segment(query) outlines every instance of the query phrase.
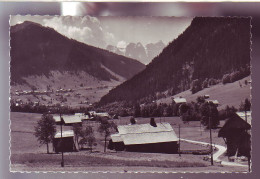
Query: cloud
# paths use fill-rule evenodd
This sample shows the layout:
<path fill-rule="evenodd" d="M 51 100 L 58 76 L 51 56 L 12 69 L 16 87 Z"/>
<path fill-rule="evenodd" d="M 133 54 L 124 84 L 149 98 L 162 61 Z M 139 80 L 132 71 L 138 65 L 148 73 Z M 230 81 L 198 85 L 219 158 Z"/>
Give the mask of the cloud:
<path fill-rule="evenodd" d="M 127 44 L 125 41 L 119 41 L 117 44 L 117 48 L 123 49 L 126 48 Z"/>
<path fill-rule="evenodd" d="M 58 32 L 68 37 L 87 44 L 98 47 L 103 48 L 107 48 L 105 47 L 109 44 L 115 44 L 114 40 L 115 38 L 113 34 L 105 31 L 101 26 L 100 22 L 96 17 L 84 16 L 86 17 L 70 16 L 63 16 L 59 17 L 54 17 L 50 19 L 47 19 L 43 20 L 43 25 L 46 26 L 53 28 Z"/>

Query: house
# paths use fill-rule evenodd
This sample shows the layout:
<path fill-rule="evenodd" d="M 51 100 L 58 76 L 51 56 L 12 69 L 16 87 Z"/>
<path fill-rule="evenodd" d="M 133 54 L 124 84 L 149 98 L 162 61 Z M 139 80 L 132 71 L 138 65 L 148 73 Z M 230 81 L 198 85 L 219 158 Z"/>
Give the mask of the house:
<path fill-rule="evenodd" d="M 173 98 L 173 103 L 178 104 L 188 103 L 187 102 L 187 100 L 186 99 L 181 97 L 176 97 L 178 98 Z"/>
<path fill-rule="evenodd" d="M 124 141 L 123 142 L 126 151 L 139 152 L 165 153 L 177 153 L 178 151 L 178 139 L 173 129 L 169 123 L 157 123 L 154 127 L 150 124 L 144 124 L 124 125 L 118 126 L 118 129 L 119 133 L 111 136 L 112 142 L 115 141 L 116 145 L 120 145 L 120 142 Z"/>
<path fill-rule="evenodd" d="M 247 117 L 248 121 L 245 120 L 245 115 L 241 114 L 245 112 L 238 112 L 231 116 L 220 130 L 218 134 L 218 137 L 223 137 L 227 146 L 227 155 L 230 156 L 235 156 L 237 153 L 237 156 L 250 156 L 251 146 L 251 136 L 249 132 L 247 131 L 251 129 L 251 125 L 249 124 L 249 120 L 251 124 L 251 112 L 247 112 Z"/>
<path fill-rule="evenodd" d="M 179 111 L 179 107 L 183 104 L 186 104 L 187 102 L 187 100 L 186 99 L 181 97 L 179 97 L 171 99 L 173 100 L 172 103 L 174 107 L 173 112 L 173 114 L 179 116 L 180 115 Z"/>
<path fill-rule="evenodd" d="M 62 139 L 61 137 L 61 133 L 60 131 L 55 134 L 53 141 L 53 148 L 56 153 L 61 152 L 72 152 L 77 150 L 74 141 L 74 134 L 73 130 L 69 130 L 65 131 L 62 131 Z"/>
<path fill-rule="evenodd" d="M 205 96 L 204 94 L 204 99 L 207 99 L 211 96 L 207 94 Z"/>

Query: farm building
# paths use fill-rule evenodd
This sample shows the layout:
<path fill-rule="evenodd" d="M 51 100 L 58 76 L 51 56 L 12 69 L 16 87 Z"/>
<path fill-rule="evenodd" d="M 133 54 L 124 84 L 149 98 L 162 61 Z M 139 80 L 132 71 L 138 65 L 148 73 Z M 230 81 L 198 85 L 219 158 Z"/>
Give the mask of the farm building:
<path fill-rule="evenodd" d="M 53 117 L 57 125 L 60 125 L 61 121 L 62 118 L 62 120 L 63 124 L 67 126 L 70 126 L 74 124 L 82 124 L 82 118 L 80 116 L 70 115 L 62 115 L 62 116 L 60 119 L 60 116 L 58 115 L 54 115 Z"/>
<path fill-rule="evenodd" d="M 74 141 L 74 134 L 73 130 L 69 130 L 67 131 L 62 131 L 62 139 L 61 136 L 61 132 L 57 132 L 54 137 L 53 142 L 53 148 L 56 153 L 61 152 L 71 152 L 76 151 L 76 147 Z"/>
<path fill-rule="evenodd" d="M 134 152 L 138 152 L 171 153 L 177 153 L 178 151 L 178 139 L 173 129 L 169 123 L 159 123 L 154 126 L 150 124 L 142 124 L 126 125 L 118 126 L 119 135 L 117 134 L 113 136 L 114 135 L 111 136 L 113 143 L 117 143 L 114 145 L 121 145 L 122 141 L 125 147 L 125 150 Z"/>
<path fill-rule="evenodd" d="M 178 97 L 177 98 L 173 98 L 173 103 L 178 104 L 180 104 L 187 103 L 187 102 L 186 98 Z"/>
<path fill-rule="evenodd" d="M 249 120 L 251 124 L 251 112 L 247 112 L 247 116 L 248 122 L 245 120 L 245 116 L 244 112 L 239 112 L 237 113 L 236 113 L 228 119 L 224 125 L 220 130 L 218 134 L 218 137 L 223 137 L 227 146 L 227 155 L 230 156 L 235 156 L 237 153 L 237 156 L 247 156 L 247 158 L 250 154 L 251 146 L 251 136 L 249 132 L 247 131 L 251 129 L 251 125 L 249 124 Z"/>

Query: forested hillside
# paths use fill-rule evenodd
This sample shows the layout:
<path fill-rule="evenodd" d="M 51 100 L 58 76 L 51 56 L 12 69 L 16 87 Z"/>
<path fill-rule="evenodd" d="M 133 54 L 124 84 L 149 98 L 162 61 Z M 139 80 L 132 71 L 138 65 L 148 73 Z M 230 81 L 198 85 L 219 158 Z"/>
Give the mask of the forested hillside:
<path fill-rule="evenodd" d="M 250 18 L 233 18 L 195 17 L 190 26 L 176 39 L 167 46 L 159 56 L 155 57 L 151 63 L 147 66 L 145 70 L 136 75 L 131 79 L 123 83 L 111 91 L 101 99 L 100 104 L 101 105 L 118 101 L 137 102 L 142 102 L 153 99 L 157 92 L 171 91 L 171 96 L 191 88 L 191 84 L 195 80 L 202 82 L 207 79 L 221 80 L 225 74 L 230 74 L 241 70 L 241 77 L 248 76 L 250 73 L 250 32 Z"/>

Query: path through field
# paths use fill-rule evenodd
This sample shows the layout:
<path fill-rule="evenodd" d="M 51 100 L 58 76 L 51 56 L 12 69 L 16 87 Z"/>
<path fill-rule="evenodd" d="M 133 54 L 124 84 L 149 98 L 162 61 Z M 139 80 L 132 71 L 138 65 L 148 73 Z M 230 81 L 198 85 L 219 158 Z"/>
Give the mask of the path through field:
<path fill-rule="evenodd" d="M 214 144 L 214 145 L 218 150 L 217 152 L 213 154 L 213 161 L 217 162 L 221 162 L 222 165 L 235 166 L 247 167 L 247 165 L 245 165 L 233 162 L 229 162 L 221 160 L 218 158 L 228 149 L 225 147 L 220 145 Z M 210 143 L 203 142 L 191 140 L 185 139 L 180 138 L 182 139 L 179 140 L 185 141 L 191 143 L 203 145 L 210 145 Z"/>

